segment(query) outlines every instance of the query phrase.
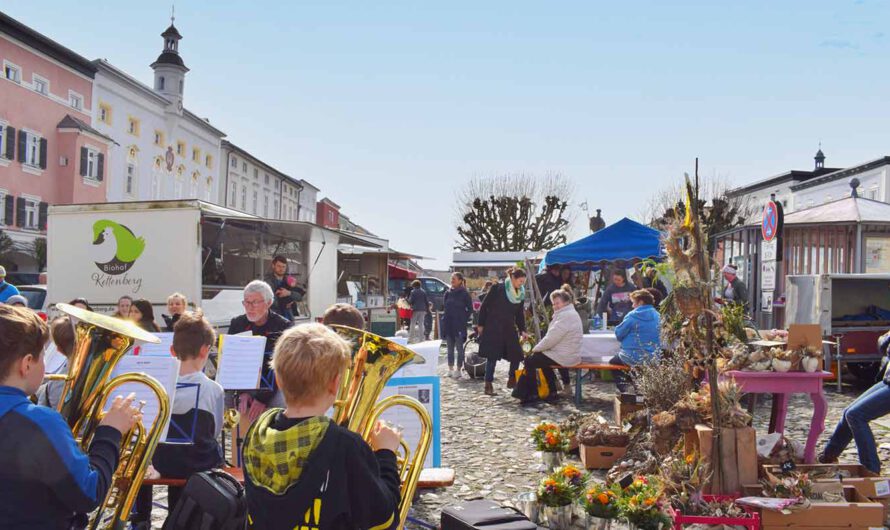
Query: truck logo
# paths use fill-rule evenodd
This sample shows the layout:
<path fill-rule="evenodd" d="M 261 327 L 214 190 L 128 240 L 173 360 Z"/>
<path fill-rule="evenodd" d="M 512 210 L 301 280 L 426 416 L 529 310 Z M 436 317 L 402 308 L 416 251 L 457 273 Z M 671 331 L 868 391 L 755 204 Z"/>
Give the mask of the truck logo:
<path fill-rule="evenodd" d="M 128 227 L 109 220 L 99 220 L 93 224 L 93 256 L 97 267 L 103 272 L 110 275 L 119 275 L 127 272 L 141 255 L 145 248 L 145 241 L 143 237 L 137 237 Z"/>

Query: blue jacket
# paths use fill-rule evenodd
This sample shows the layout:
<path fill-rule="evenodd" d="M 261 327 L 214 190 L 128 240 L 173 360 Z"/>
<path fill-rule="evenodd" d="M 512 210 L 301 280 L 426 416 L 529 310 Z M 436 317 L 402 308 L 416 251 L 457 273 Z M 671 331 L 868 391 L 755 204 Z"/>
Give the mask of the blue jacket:
<path fill-rule="evenodd" d="M 616 338 L 621 342 L 621 351 L 618 356 L 629 365 L 634 365 L 649 361 L 660 349 L 660 314 L 652 305 L 643 305 L 629 312 L 615 329 Z"/>
<path fill-rule="evenodd" d="M 449 289 L 444 296 L 444 315 L 442 321 L 442 336 L 446 337 L 450 336 L 455 337 L 467 334 L 467 324 L 471 314 L 473 313 L 473 304 L 472 299 L 467 289 L 463 287 L 459 287 L 455 289 Z"/>
<path fill-rule="evenodd" d="M 411 306 L 413 311 L 418 312 L 425 312 L 429 311 L 429 300 L 426 291 L 421 287 L 413 288 L 409 296 L 408 301 Z"/>
<path fill-rule="evenodd" d="M 106 426 L 97 427 L 88 454 L 84 454 L 74 439 L 66 421 L 55 410 L 32 404 L 22 390 L 0 385 L 0 496 L 0 525 L 5 529 L 56 530 L 68 529 L 77 514 L 89 513 L 103 500 L 111 484 L 111 476 L 117 465 L 121 435 L 116 429 Z"/>
<path fill-rule="evenodd" d="M 19 290 L 14 286 L 3 280 L 0 284 L 0 303 L 7 302 L 5 301 L 12 296 L 20 294 Z"/>

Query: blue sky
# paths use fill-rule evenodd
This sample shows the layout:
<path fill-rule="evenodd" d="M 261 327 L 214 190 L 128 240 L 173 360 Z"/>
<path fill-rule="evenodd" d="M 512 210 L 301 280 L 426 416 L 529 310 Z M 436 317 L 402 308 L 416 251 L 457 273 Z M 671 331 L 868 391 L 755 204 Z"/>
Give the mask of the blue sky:
<path fill-rule="evenodd" d="M 454 193 L 469 177 L 518 172 L 564 174 L 576 182 L 577 200 L 602 209 L 607 222 L 639 214 L 647 196 L 691 170 L 695 156 L 701 157 L 701 174 L 719 175 L 739 185 L 793 168 L 809 169 L 820 139 L 830 166 L 841 167 L 888 155 L 890 8 L 887 1 L 613 2 L 454 2 L 179 1 L 176 23 L 184 37 L 180 50 L 188 67 L 185 105 L 228 133 L 230 139 L 278 168 L 320 186 L 353 219 L 390 240 L 394 248 L 437 258 L 427 265 L 446 269 L 454 241 Z M 170 21 L 168 2 L 132 2 L 4 0 L 2 10 L 89 58 L 103 57 L 145 82 L 151 79 L 150 65 L 161 49 L 160 33 Z M 574 238 L 585 234 L 583 219 L 573 230 Z"/>

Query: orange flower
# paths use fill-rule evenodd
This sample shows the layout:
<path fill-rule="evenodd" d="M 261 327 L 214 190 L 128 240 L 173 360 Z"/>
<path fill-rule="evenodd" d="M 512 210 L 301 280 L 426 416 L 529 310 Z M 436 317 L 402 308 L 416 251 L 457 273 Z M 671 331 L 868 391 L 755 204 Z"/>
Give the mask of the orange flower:
<path fill-rule="evenodd" d="M 598 497 L 599 502 L 602 504 L 608 504 L 610 500 L 609 496 L 605 493 L 601 493 Z"/>
<path fill-rule="evenodd" d="M 686 464 L 687 464 L 691 465 L 694 461 L 694 455 L 688 455 L 685 459 Z"/>
<path fill-rule="evenodd" d="M 547 443 L 551 445 L 555 445 L 557 442 L 557 436 L 551 431 L 550 431 L 546 433 L 545 438 Z"/>
<path fill-rule="evenodd" d="M 652 498 L 647 498 L 646 500 L 645 498 L 644 505 L 647 506 L 652 506 L 656 503 L 656 499 Z"/>
<path fill-rule="evenodd" d="M 548 478 L 544 480 L 543 484 L 546 486 L 554 486 L 556 485 L 556 481 L 552 479 Z"/>

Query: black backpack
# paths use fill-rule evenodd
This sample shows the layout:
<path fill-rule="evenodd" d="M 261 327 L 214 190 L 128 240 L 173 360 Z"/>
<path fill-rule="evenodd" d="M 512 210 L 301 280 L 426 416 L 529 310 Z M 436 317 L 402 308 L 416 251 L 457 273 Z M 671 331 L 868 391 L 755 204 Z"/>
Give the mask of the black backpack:
<path fill-rule="evenodd" d="M 192 475 L 185 486 L 177 505 L 173 508 L 163 526 L 163 530 L 243 530 L 247 523 L 247 503 L 244 487 L 231 475 L 221 470 L 210 470 Z"/>

